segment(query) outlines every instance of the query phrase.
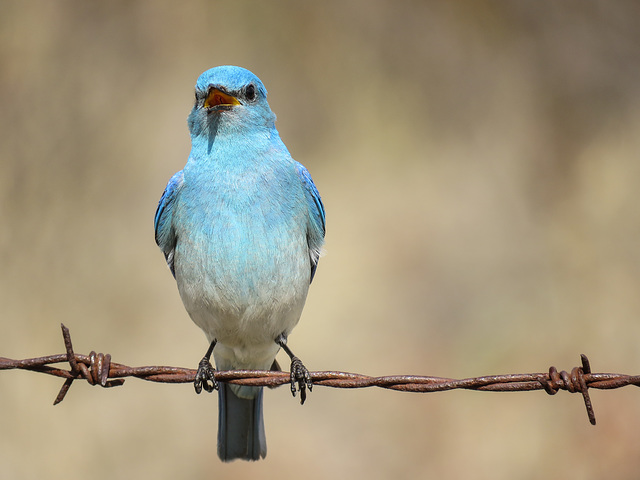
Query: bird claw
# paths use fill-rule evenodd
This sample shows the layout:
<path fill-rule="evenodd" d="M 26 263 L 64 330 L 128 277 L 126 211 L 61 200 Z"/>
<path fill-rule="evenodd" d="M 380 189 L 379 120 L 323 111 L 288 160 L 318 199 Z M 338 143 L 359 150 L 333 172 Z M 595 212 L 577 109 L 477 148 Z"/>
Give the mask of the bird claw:
<path fill-rule="evenodd" d="M 197 394 L 200 394 L 203 388 L 210 394 L 213 390 L 218 390 L 218 383 L 215 378 L 215 370 L 208 359 L 205 357 L 199 363 L 194 382 L 194 387 Z"/>
<path fill-rule="evenodd" d="M 291 362 L 290 373 L 291 391 L 293 396 L 296 397 L 296 385 L 297 383 L 297 388 L 300 392 L 300 396 L 301 406 L 306 401 L 306 388 L 308 387 L 309 391 L 312 391 L 312 382 L 310 374 L 308 370 L 299 358 L 294 356 Z"/>

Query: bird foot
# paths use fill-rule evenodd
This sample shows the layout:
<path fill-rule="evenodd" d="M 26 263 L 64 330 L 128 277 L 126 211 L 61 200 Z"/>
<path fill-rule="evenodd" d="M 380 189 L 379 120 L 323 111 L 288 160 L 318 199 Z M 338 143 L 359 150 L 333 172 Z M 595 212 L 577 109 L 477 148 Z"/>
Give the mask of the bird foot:
<path fill-rule="evenodd" d="M 200 394 L 203 388 L 210 393 L 214 390 L 218 390 L 218 383 L 215 378 L 215 370 L 211 364 L 209 359 L 205 356 L 199 363 L 194 382 L 194 387 L 197 394 Z"/>
<path fill-rule="evenodd" d="M 291 360 L 290 374 L 291 390 L 293 396 L 296 397 L 296 384 L 298 389 L 300 392 L 300 396 L 301 406 L 306 401 L 306 388 L 308 387 L 309 391 L 312 391 L 312 382 L 310 374 L 307 368 L 303 364 L 299 357 L 293 356 Z"/>

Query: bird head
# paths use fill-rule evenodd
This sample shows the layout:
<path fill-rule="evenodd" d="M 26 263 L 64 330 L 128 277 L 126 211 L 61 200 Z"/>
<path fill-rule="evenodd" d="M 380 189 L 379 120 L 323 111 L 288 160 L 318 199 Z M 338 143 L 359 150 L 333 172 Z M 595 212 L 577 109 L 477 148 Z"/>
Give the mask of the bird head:
<path fill-rule="evenodd" d="M 266 89 L 258 77 L 248 70 L 234 66 L 219 66 L 206 71 L 198 78 L 195 88 L 195 103 L 189 118 L 189 127 L 192 135 L 196 136 L 213 132 L 217 134 L 224 132 L 238 133 L 244 130 L 253 131 L 265 128 L 274 128 L 275 116 L 268 105 Z"/>

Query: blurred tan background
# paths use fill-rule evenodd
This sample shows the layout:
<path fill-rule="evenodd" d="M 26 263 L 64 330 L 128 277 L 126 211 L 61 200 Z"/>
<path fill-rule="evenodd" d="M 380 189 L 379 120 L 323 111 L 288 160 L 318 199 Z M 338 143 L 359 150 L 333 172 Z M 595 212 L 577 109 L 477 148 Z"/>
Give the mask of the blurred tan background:
<path fill-rule="evenodd" d="M 186 123 L 197 75 L 214 65 L 235 64 L 249 68 L 265 82 L 282 137 L 294 157 L 308 167 L 324 198 L 328 224 L 326 248 L 301 322 L 290 339 L 292 348 L 312 370 L 341 370 L 376 375 L 409 373 L 453 377 L 544 371 L 552 364 L 569 371 L 586 352 L 596 372 L 640 373 L 640 219 L 637 194 L 640 177 L 640 5 L 636 2 L 437 2 L 360 0 L 347 2 L 1 1 L 0 6 L 0 307 L 0 356 L 20 358 L 63 352 L 59 323 L 69 326 L 78 352 L 108 351 L 117 362 L 135 366 L 157 364 L 195 367 L 207 347 L 204 336 L 184 312 L 173 280 L 153 239 L 153 214 L 167 179 L 184 165 L 190 148 Z M 256 478 L 637 479 L 640 466 L 640 390 L 592 391 L 599 426 L 590 427 L 579 395 L 475 393 L 406 394 L 372 389 L 352 391 L 316 387 L 304 408 L 283 388 L 266 394 L 266 424 L 269 452 L 265 462 L 221 464 L 216 457 L 217 399 L 194 393 L 191 385 L 157 385 L 131 379 L 121 388 L 104 390 L 77 383 L 60 406 L 51 405 L 62 382 L 33 372 L 0 372 L 0 479 L 63 478 Z"/>

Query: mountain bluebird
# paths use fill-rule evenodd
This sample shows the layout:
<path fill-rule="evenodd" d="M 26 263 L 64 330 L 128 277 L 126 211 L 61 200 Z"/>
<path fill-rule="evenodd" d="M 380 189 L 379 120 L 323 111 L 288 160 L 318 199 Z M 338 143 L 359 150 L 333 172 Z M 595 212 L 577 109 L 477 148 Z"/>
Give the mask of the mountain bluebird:
<path fill-rule="evenodd" d="M 245 369 L 279 369 L 275 357 L 281 347 L 291 357 L 291 390 L 295 396 L 297 386 L 303 403 L 307 387 L 312 388 L 309 372 L 286 345 L 287 337 L 299 320 L 324 242 L 325 212 L 319 193 L 305 167 L 293 160 L 275 128 L 275 116 L 268 105 L 266 88 L 253 73 L 240 67 L 222 66 L 207 70 L 198 78 L 195 89 L 195 104 L 188 118 L 192 147 L 186 166 L 171 178 L 160 200 L 155 217 L 155 237 L 175 278 L 182 301 L 191 318 L 205 333 L 210 346 L 198 369 L 195 382 L 196 391 L 219 389 L 218 455 L 224 461 L 236 459 L 257 460 L 267 455 L 262 408 L 263 388 L 216 383 L 210 359 L 212 353 L 218 370 Z"/>

